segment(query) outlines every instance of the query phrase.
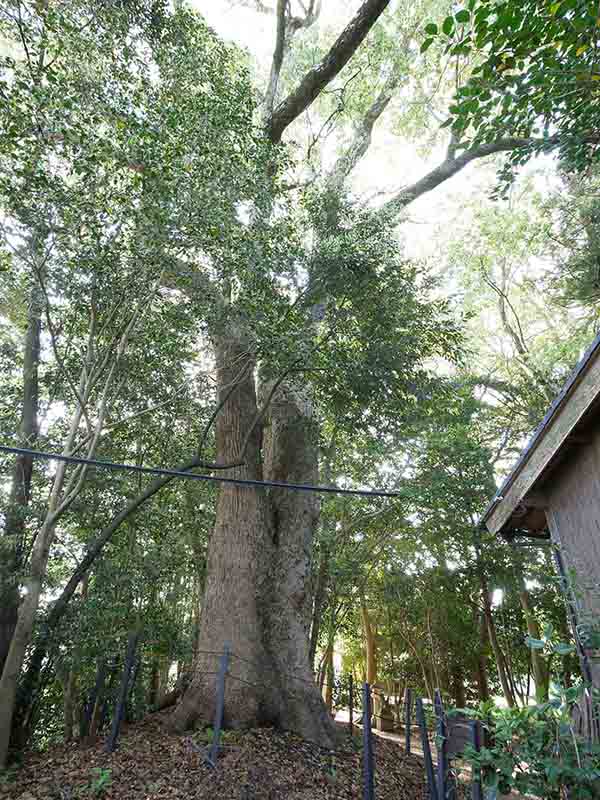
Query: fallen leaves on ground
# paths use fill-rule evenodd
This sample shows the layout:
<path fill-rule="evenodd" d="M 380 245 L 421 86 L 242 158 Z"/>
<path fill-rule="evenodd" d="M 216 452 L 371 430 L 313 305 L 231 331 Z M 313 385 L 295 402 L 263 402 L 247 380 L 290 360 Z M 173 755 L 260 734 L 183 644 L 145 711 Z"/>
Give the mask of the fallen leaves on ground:
<path fill-rule="evenodd" d="M 311 744 L 292 734 L 267 728 L 225 733 L 216 769 L 206 761 L 208 746 L 204 734 L 176 735 L 168 730 L 166 713 L 150 715 L 144 721 L 124 727 L 117 751 L 111 754 L 105 752 L 103 739 L 88 747 L 78 744 L 58 746 L 44 753 L 29 753 L 22 768 L 0 780 L 0 798 L 14 800 L 74 800 L 98 796 L 106 800 L 251 800 L 358 800 L 362 797 L 362 752 L 359 735 L 351 743 L 347 732 L 341 731 L 339 748 L 334 752 Z M 418 756 L 406 754 L 398 744 L 374 737 L 376 800 L 420 800 L 427 797 L 423 762 Z"/>

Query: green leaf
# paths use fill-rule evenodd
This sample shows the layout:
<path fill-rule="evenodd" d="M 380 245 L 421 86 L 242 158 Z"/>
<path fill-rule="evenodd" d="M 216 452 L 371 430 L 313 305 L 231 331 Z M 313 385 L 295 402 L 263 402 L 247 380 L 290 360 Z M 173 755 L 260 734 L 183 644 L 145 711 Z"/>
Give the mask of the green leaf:
<path fill-rule="evenodd" d="M 454 30 L 454 17 L 448 16 L 444 21 L 442 27 L 443 32 L 448 36 L 452 34 Z"/>
<path fill-rule="evenodd" d="M 420 51 L 422 53 L 426 52 L 434 41 L 433 37 L 429 37 L 423 42 L 421 46 Z"/>
<path fill-rule="evenodd" d="M 425 26 L 425 33 L 431 36 L 434 36 L 438 34 L 438 26 L 434 23 L 430 23 Z"/>
<path fill-rule="evenodd" d="M 455 14 L 455 20 L 460 23 L 464 23 L 469 22 L 470 18 L 470 14 L 468 10 L 462 9 Z"/>

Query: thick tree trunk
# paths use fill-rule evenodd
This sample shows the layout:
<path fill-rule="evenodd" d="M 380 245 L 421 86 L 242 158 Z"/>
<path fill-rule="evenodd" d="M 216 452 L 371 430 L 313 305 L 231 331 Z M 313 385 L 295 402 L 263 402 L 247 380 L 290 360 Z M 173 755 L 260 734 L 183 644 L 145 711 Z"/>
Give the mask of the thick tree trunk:
<path fill-rule="evenodd" d="M 32 468 L 32 457 L 18 454 L 15 458 L 12 475 L 11 489 L 3 533 L 0 542 L 0 675 L 4 665 L 17 621 L 19 601 L 18 574 L 21 567 L 22 551 L 26 522 L 26 514 L 30 499 Z M 18 444 L 22 447 L 33 448 L 38 434 L 38 374 L 40 351 L 41 313 L 41 300 L 39 287 L 36 282 L 30 293 L 28 312 L 28 322 L 24 345 L 23 362 L 23 399 Z"/>
<path fill-rule="evenodd" d="M 209 548 L 206 582 L 202 607 L 194 677 L 174 715 L 175 727 L 183 730 L 197 721 L 209 722 L 213 717 L 215 702 L 215 681 L 219 656 L 227 642 L 232 652 L 231 676 L 226 682 L 225 723 L 235 727 L 254 725 L 261 719 L 264 706 L 264 689 L 273 681 L 264 646 L 260 607 L 272 546 L 266 499 L 263 490 L 225 484 L 220 491 L 216 511 L 216 521 Z M 224 463 L 237 462 L 246 434 L 255 423 L 258 411 L 255 385 L 253 356 L 244 341 L 233 335 L 222 337 L 215 343 L 219 400 L 223 405 L 216 421 L 216 439 L 217 461 Z M 262 479 L 259 427 L 252 432 L 245 453 L 245 464 L 226 474 L 246 479 Z"/>
<path fill-rule="evenodd" d="M 64 727 L 64 742 L 68 743 L 72 741 L 76 715 L 75 707 L 76 701 L 76 675 L 75 670 L 71 667 L 63 674 L 63 705 Z"/>
<path fill-rule="evenodd" d="M 217 505 L 215 526 L 209 548 L 207 574 L 200 622 L 199 643 L 192 681 L 173 717 L 176 729 L 184 729 L 197 722 L 211 722 L 215 703 L 215 675 L 219 653 L 228 641 L 232 654 L 225 694 L 225 724 L 237 728 L 269 722 L 329 745 L 333 730 L 310 668 L 308 633 L 310 599 L 307 592 L 312 538 L 318 508 L 311 494 L 257 489 L 228 485 L 221 489 Z M 261 427 L 255 424 L 258 416 L 253 357 L 243 339 L 234 335 L 216 340 L 217 377 L 222 405 L 216 424 L 217 461 L 224 463 L 235 462 L 245 447 L 244 464 L 231 472 L 240 477 L 261 480 Z M 312 412 L 291 389 L 282 388 L 270 409 L 265 451 L 266 473 L 270 479 L 304 481 L 316 478 L 316 443 L 311 437 Z"/>
<path fill-rule="evenodd" d="M 332 741 L 333 727 L 313 678 L 313 666 L 310 658 L 309 633 L 312 599 L 310 595 L 311 557 L 320 507 L 318 496 L 312 493 L 275 490 L 270 493 L 270 507 L 273 553 L 271 577 L 274 590 L 267 595 L 266 633 L 265 640 L 279 676 L 282 691 L 277 697 L 280 706 L 275 710 L 278 722 L 283 728 L 294 730 L 308 739 L 326 744 Z M 303 384 L 288 382 L 281 387 L 271 403 L 265 434 L 265 478 L 295 483 L 318 483 L 318 429 L 314 415 L 310 388 Z"/>

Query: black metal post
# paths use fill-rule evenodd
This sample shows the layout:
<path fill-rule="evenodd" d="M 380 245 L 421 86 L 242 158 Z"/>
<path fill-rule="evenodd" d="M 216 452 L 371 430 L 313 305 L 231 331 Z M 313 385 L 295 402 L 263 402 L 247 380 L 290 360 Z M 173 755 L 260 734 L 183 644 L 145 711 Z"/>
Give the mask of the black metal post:
<path fill-rule="evenodd" d="M 352 740 L 353 732 L 353 721 L 354 699 L 354 686 L 353 675 L 352 671 L 349 675 L 349 727 L 350 737 Z"/>
<path fill-rule="evenodd" d="M 128 638 L 127 650 L 118 697 L 114 712 L 111 732 L 106 743 L 106 750 L 111 753 L 115 750 L 120 731 L 121 724 L 123 719 L 130 683 L 131 672 L 134 664 L 137 645 L 140 633 L 136 630 L 130 632 Z"/>
<path fill-rule="evenodd" d="M 434 707 L 436 719 L 436 739 L 438 782 L 438 796 L 441 800 L 445 800 L 447 793 L 448 771 L 447 738 L 447 731 L 442 700 L 440 691 L 436 688 L 434 696 Z"/>
<path fill-rule="evenodd" d="M 220 657 L 219 670 L 217 677 L 217 693 L 214 724 L 213 729 L 213 740 L 209 751 L 208 760 L 212 766 L 216 766 L 216 761 L 218 754 L 220 740 L 220 736 L 223 720 L 224 706 L 225 680 L 229 662 L 230 650 L 230 646 L 227 641 L 224 645 L 224 650 Z"/>
<path fill-rule="evenodd" d="M 363 773 L 364 777 L 363 792 L 363 800 L 374 800 L 374 772 L 371 722 L 371 688 L 369 684 L 365 682 L 363 688 Z"/>
<path fill-rule="evenodd" d="M 471 792 L 472 800 L 483 800 L 483 789 L 481 781 L 481 772 L 480 767 L 472 766 L 472 787 Z M 475 751 L 479 752 L 481 748 L 481 723 L 476 720 L 471 720 L 469 723 L 470 743 Z"/>
<path fill-rule="evenodd" d="M 416 696 L 415 701 L 416 720 L 419 727 L 424 761 L 430 800 L 438 800 L 438 794 L 436 786 L 432 759 L 425 716 L 423 707 L 422 698 Z"/>
<path fill-rule="evenodd" d="M 410 688 L 406 688 L 405 692 L 404 703 L 405 731 L 405 748 L 407 753 L 411 754 L 411 731 L 412 721 L 411 717 L 412 707 L 412 691 Z"/>

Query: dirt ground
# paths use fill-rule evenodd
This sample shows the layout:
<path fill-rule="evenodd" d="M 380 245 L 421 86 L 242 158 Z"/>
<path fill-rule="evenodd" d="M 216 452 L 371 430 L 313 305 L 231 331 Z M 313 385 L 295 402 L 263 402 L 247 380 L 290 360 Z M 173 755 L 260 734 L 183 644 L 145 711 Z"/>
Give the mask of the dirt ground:
<path fill-rule="evenodd" d="M 168 731 L 165 714 L 153 714 L 140 723 L 125 726 L 116 753 L 109 754 L 104 751 L 104 739 L 88 747 L 78 744 L 58 746 L 44 753 L 29 753 L 21 767 L 0 778 L 0 798 L 14 800 L 73 800 L 80 798 L 102 797 L 106 800 L 194 800 L 198 799 L 225 800 L 359 800 L 362 796 L 362 768 L 360 735 L 351 742 L 345 729 L 341 729 L 340 743 L 335 753 L 309 743 L 294 735 L 263 728 L 242 732 L 226 732 L 216 769 L 205 761 L 208 747 L 205 732 L 180 736 Z M 397 743 L 374 737 L 376 800 L 420 800 L 428 797 L 422 760 L 416 755 L 407 755 Z"/>

